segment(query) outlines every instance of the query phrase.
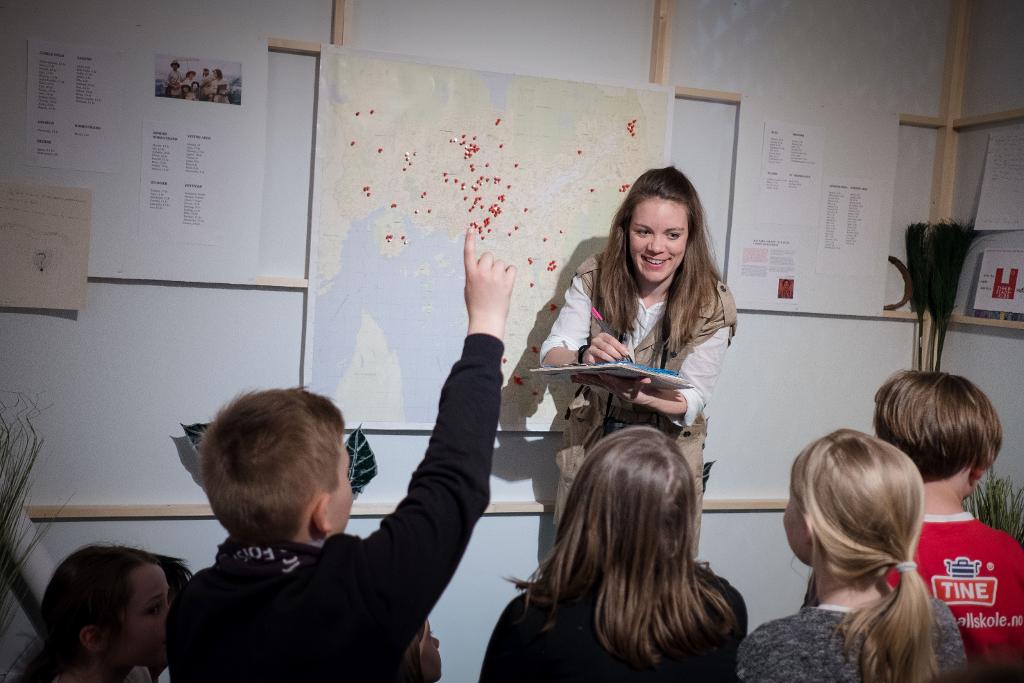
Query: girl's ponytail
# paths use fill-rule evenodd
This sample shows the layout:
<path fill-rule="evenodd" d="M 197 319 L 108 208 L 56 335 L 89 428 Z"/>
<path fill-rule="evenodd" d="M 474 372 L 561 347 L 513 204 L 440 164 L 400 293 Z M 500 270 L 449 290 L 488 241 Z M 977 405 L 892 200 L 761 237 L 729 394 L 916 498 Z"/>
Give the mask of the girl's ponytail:
<path fill-rule="evenodd" d="M 852 613 L 841 625 L 847 650 L 853 649 L 858 642 L 862 643 L 859 662 L 863 680 L 882 683 L 915 683 L 931 679 L 938 670 L 933 650 L 932 627 L 934 619 L 926 586 L 916 570 L 916 563 L 908 561 L 895 564 L 899 574 L 895 588 L 875 604 Z"/>

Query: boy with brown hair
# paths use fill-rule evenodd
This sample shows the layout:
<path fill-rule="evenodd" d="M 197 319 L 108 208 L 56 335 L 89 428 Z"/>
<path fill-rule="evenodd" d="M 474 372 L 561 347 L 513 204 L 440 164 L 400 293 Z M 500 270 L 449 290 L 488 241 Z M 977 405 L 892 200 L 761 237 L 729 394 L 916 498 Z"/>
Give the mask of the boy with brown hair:
<path fill-rule="evenodd" d="M 878 436 L 904 451 L 915 462 L 925 483 L 925 517 L 918 550 L 918 569 L 935 597 L 947 603 L 956 617 L 968 658 L 1005 654 L 1024 655 L 1024 549 L 1008 534 L 988 527 L 963 510 L 962 500 L 971 494 L 984 473 L 992 466 L 1001 446 L 1002 432 L 998 415 L 986 395 L 966 378 L 939 372 L 900 371 L 888 379 L 875 395 L 874 427 Z"/>
<path fill-rule="evenodd" d="M 401 657 L 454 573 L 475 524 L 489 502 L 489 477 L 500 402 L 502 341 L 516 269 L 486 255 L 474 257 L 474 231 L 465 239 L 465 296 L 469 325 L 461 359 L 455 364 L 443 388 L 436 424 L 424 459 L 412 477 L 407 496 L 381 523 L 380 529 L 365 539 L 343 534 L 352 506 L 341 414 L 328 399 L 298 389 L 265 391 L 242 395 L 223 408 L 203 437 L 203 481 L 213 511 L 230 536 L 219 548 L 214 566 L 197 573 L 175 602 L 168 618 L 167 641 L 171 678 L 175 681 L 395 681 Z"/>

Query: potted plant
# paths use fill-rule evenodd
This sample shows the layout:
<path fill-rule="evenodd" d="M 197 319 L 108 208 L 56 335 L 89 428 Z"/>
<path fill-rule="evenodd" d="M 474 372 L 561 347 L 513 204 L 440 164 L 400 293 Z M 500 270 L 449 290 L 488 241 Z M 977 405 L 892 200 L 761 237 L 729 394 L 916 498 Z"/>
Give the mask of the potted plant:
<path fill-rule="evenodd" d="M 1011 479 L 995 476 L 990 469 L 984 480 L 979 483 L 972 495 L 965 499 L 965 507 L 977 519 L 990 527 L 1004 531 L 1014 537 L 1019 543 L 1024 544 L 1024 489 L 1016 487 Z"/>
<path fill-rule="evenodd" d="M 31 475 L 44 441 L 32 423 L 38 412 L 36 406 L 23 396 L 17 395 L 12 403 L 0 402 L 0 633 L 5 631 L 14 615 L 15 604 L 25 597 L 28 590 L 21 573 L 23 563 L 40 537 L 41 529 L 27 523 L 24 514 L 24 506 L 31 482 Z"/>

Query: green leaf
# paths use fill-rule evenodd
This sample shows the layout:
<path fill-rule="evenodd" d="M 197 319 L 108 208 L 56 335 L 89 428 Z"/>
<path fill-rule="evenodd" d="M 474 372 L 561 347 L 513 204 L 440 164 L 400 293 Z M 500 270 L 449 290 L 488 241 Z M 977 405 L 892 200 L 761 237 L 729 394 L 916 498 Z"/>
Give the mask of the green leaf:
<path fill-rule="evenodd" d="M 1024 545 L 1024 489 L 1015 487 L 1011 479 L 997 477 L 990 470 L 985 479 L 978 485 L 973 493 L 964 501 L 966 509 L 981 522 L 991 527 L 1008 533 L 1020 543 Z"/>
<path fill-rule="evenodd" d="M 358 494 L 362 492 L 365 487 L 378 473 L 377 463 L 373 452 L 360 425 L 349 436 L 346 442 L 346 448 L 350 457 L 350 465 L 348 474 L 353 493 Z"/>
<path fill-rule="evenodd" d="M 205 432 L 209 425 L 209 423 L 196 423 L 188 425 L 181 424 L 185 434 L 189 439 L 194 447 L 198 448 L 202 436 Z"/>
<path fill-rule="evenodd" d="M 14 401 L 0 400 L 0 633 L 4 632 L 14 614 L 13 610 L 17 595 L 22 594 L 25 588 L 21 574 L 23 564 L 42 534 L 46 527 L 25 524 L 24 507 L 32 481 L 32 471 L 42 449 L 43 439 L 33 425 L 40 411 L 31 400 L 20 394 L 14 394 Z"/>
<path fill-rule="evenodd" d="M 928 279 L 929 263 L 928 252 L 926 248 L 926 235 L 929 227 L 927 223 L 914 223 L 907 227 L 905 235 L 905 243 L 907 255 L 907 267 L 911 277 L 911 302 L 920 324 L 928 304 Z"/>
<path fill-rule="evenodd" d="M 935 355 L 935 370 L 939 370 L 946 331 L 955 305 L 960 276 L 966 256 L 975 235 L 973 224 L 963 224 L 948 220 L 932 225 L 928 233 L 928 249 L 930 264 L 930 275 L 928 289 L 928 308 L 934 320 L 938 337 Z"/>

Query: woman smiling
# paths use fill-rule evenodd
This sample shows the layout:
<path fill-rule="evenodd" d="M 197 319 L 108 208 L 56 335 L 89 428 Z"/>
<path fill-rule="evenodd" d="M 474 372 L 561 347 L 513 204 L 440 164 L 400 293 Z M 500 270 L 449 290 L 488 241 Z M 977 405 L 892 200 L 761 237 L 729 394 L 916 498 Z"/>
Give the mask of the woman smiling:
<path fill-rule="evenodd" d="M 566 497 L 590 447 L 605 435 L 635 423 L 654 426 L 678 441 L 685 458 L 698 481 L 702 474 L 703 446 L 706 433 L 704 411 L 719 376 L 722 360 L 735 331 L 736 311 L 733 297 L 719 275 L 712 256 L 701 202 L 690 180 L 674 167 L 648 170 L 635 181 L 612 221 L 607 245 L 601 254 L 587 259 L 577 270 L 560 313 L 539 353 L 543 364 L 600 363 L 630 358 L 641 364 L 677 372 L 694 387 L 681 390 L 652 389 L 649 379 L 631 380 L 591 374 L 573 376 L 581 385 L 569 406 L 563 448 L 555 456 L 561 473 L 557 491 L 555 518 L 560 519 Z M 613 334 L 603 331 L 591 311 L 598 311 Z"/>

